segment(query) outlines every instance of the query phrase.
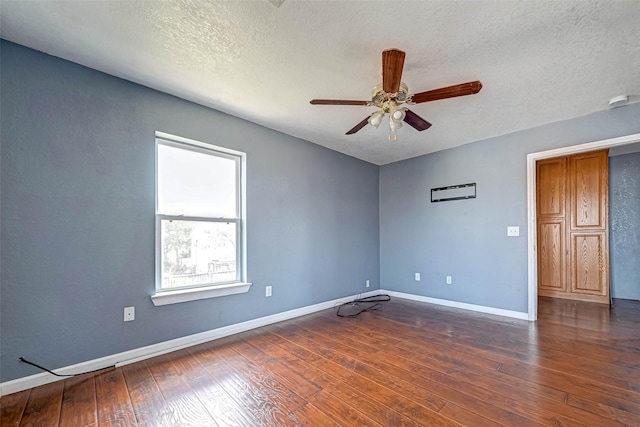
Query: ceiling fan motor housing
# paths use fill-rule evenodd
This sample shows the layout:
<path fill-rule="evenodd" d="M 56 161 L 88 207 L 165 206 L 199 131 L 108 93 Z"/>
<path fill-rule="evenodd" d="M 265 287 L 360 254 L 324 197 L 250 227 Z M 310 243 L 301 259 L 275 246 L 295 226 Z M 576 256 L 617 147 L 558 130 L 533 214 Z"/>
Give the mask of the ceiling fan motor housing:
<path fill-rule="evenodd" d="M 383 90 L 383 85 L 381 82 L 372 89 L 372 99 L 371 104 L 384 110 L 385 113 L 388 113 L 391 107 L 407 102 L 408 96 L 408 86 L 403 82 L 401 82 L 397 93 L 388 93 Z"/>

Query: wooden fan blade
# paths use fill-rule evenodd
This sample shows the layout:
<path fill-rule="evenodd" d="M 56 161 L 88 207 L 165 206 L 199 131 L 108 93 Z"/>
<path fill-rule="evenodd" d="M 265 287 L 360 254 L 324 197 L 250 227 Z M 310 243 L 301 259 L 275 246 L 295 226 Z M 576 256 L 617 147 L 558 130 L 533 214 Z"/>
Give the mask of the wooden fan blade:
<path fill-rule="evenodd" d="M 411 111 L 407 109 L 405 112 L 404 122 L 405 122 L 414 128 L 419 131 L 423 131 L 427 129 L 433 125 L 421 117 Z"/>
<path fill-rule="evenodd" d="M 444 99 L 475 94 L 479 92 L 482 88 L 482 83 L 479 81 L 474 81 L 442 88 L 418 93 L 411 96 L 411 102 L 416 103 L 420 103 Z"/>
<path fill-rule="evenodd" d="M 400 86 L 405 56 L 405 52 L 397 49 L 390 49 L 382 52 L 382 66 L 383 90 L 388 93 L 397 93 Z"/>
<path fill-rule="evenodd" d="M 345 105 L 362 106 L 366 106 L 370 104 L 370 101 L 348 100 L 341 100 L 319 99 L 314 99 L 309 102 L 313 105 Z"/>
<path fill-rule="evenodd" d="M 347 132 L 346 131 L 346 135 L 350 135 L 355 133 L 359 131 L 361 129 L 368 124 L 368 119 L 369 121 L 370 116 L 369 116 L 359 123 L 354 127 Z"/>

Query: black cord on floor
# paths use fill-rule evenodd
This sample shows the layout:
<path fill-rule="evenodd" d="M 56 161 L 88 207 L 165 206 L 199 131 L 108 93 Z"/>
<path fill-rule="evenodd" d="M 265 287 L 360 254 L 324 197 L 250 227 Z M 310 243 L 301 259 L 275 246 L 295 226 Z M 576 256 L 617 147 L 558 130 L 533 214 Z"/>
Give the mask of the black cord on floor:
<path fill-rule="evenodd" d="M 23 357 L 19 357 L 19 360 L 24 363 L 31 365 L 58 377 L 71 377 L 78 376 L 90 373 L 93 373 L 109 369 L 115 369 L 116 365 L 112 365 L 107 367 L 94 370 L 75 374 L 58 374 L 50 370 L 35 363 L 29 361 Z"/>
<path fill-rule="evenodd" d="M 385 294 L 376 295 L 362 298 L 357 298 L 352 301 L 338 305 L 337 316 L 342 317 L 355 317 L 362 313 L 362 312 L 376 310 L 382 307 L 381 302 L 390 301 L 390 296 Z M 359 305 L 362 304 L 370 304 L 373 303 L 372 305 Z M 350 311 L 349 308 L 355 308 Z"/>

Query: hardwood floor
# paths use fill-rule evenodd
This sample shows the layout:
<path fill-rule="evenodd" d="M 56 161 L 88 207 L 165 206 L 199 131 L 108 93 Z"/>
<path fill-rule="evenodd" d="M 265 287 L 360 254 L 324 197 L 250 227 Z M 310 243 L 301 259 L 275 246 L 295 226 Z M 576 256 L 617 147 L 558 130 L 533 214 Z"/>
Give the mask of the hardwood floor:
<path fill-rule="evenodd" d="M 1 426 L 17 426 L 458 426 L 640 426 L 640 302 L 615 300 L 613 306 L 547 298 L 540 298 L 538 322 L 533 323 L 393 298 L 377 311 L 366 312 L 355 318 L 340 318 L 329 310 L 269 326 L 94 375 L 77 377 L 2 397 Z"/>

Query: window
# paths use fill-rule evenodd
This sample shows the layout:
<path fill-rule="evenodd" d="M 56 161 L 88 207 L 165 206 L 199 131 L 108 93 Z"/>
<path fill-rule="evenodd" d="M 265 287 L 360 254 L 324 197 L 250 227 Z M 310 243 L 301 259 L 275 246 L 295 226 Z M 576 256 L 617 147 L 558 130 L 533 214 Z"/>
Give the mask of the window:
<path fill-rule="evenodd" d="M 245 283 L 245 240 L 243 222 L 243 198 L 245 153 L 235 151 L 179 137 L 156 132 L 156 292 L 151 299 L 158 305 L 219 296 L 248 291 L 250 284 Z"/>

